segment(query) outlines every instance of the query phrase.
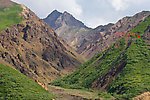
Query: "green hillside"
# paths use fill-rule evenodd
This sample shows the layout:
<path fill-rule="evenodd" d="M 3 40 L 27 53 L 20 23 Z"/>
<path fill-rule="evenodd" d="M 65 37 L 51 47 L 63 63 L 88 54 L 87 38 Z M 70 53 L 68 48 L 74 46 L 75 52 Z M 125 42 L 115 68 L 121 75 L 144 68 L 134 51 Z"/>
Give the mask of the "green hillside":
<path fill-rule="evenodd" d="M 127 55 L 127 64 L 124 69 L 120 76 L 116 78 L 114 82 L 112 84 L 109 90 L 109 92 L 114 93 L 121 94 L 122 97 L 126 98 L 131 97 L 135 97 L 133 96 L 139 95 L 144 92 L 150 91 L 150 56 L 150 51 L 147 47 L 148 43 L 147 45 L 144 40 L 140 38 L 137 38 L 130 46 L 125 54 Z M 150 18 L 148 18 L 147 21 L 140 23 L 136 28 L 132 30 L 132 32 L 137 33 L 144 33 L 144 32 L 150 23 Z M 141 34 L 140 34 L 141 36 L 143 35 Z"/>
<path fill-rule="evenodd" d="M 20 5 L 15 4 L 13 5 L 15 6 L 9 7 L 0 8 L 0 31 L 2 31 L 4 29 L 9 28 L 12 24 L 16 24 L 21 23 L 22 19 L 23 20 L 18 14 L 18 12 L 22 11 L 22 8 L 18 6 Z"/>
<path fill-rule="evenodd" d="M 135 96 L 147 91 L 150 91 L 150 76 L 149 78 L 150 72 L 150 51 L 147 47 L 147 45 L 143 39 L 143 37 L 139 38 L 135 36 L 124 36 L 106 50 L 95 57 L 94 57 L 85 63 L 81 66 L 73 73 L 63 78 L 57 80 L 49 84 L 66 88 L 81 89 L 91 89 L 102 90 L 106 91 L 110 93 L 114 96 L 118 98 L 130 98 L 135 97 Z M 131 33 L 137 33 L 142 36 L 147 27 L 150 25 L 150 17 L 148 17 L 146 21 L 142 22 L 131 31 Z M 116 67 L 119 66 L 118 68 Z"/>
<path fill-rule="evenodd" d="M 6 66 L 2 64 L 0 64 L 0 100 L 50 100 L 55 97 L 50 93 L 44 89 L 38 84 L 33 81 L 24 75 L 13 69 L 8 66 Z"/>

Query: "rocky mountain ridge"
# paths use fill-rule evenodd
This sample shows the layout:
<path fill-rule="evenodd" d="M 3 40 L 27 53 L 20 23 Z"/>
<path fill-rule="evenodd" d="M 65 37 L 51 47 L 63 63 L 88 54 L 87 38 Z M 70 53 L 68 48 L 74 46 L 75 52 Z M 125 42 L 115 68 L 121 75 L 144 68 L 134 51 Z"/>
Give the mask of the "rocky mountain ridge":
<path fill-rule="evenodd" d="M 144 21 L 146 17 L 150 15 L 150 12 L 148 11 L 143 11 L 139 13 L 138 13 L 133 16 L 129 17 L 125 17 L 120 20 L 115 24 L 109 24 L 105 26 L 109 26 L 108 27 L 107 29 L 102 29 L 101 31 L 101 27 L 98 27 L 90 32 L 91 34 L 85 37 L 83 42 L 82 42 L 80 46 L 77 47 L 77 52 L 83 56 L 84 57 L 88 59 L 92 58 L 93 57 L 99 53 L 103 51 L 107 48 L 113 43 L 118 40 L 118 39 L 123 36 L 119 36 L 113 34 L 115 33 L 126 33 L 130 31 L 137 26 L 140 22 Z M 97 30 L 96 32 L 94 31 Z"/>
<path fill-rule="evenodd" d="M 57 34 L 61 37 L 71 46 L 76 49 L 77 52 L 81 55 L 87 59 L 89 59 L 95 56 L 99 53 L 103 51 L 107 48 L 113 43 L 121 37 L 122 36 L 117 36 L 113 34 L 116 33 L 125 33 L 130 31 L 148 16 L 150 15 L 150 12 L 148 11 L 143 11 L 130 17 L 128 16 L 121 19 L 116 23 L 114 24 L 111 23 L 107 25 L 101 25 L 95 28 L 96 29 L 86 28 L 83 23 L 81 26 L 80 24 L 78 25 L 74 22 L 78 22 L 73 16 L 66 12 L 62 13 L 61 13 L 56 10 L 55 10 L 46 18 L 43 20 L 46 22 L 55 29 Z M 75 20 L 69 20 L 70 18 L 70 16 Z M 69 23 L 71 24 L 66 24 Z M 67 17 L 68 15 L 69 17 Z"/>

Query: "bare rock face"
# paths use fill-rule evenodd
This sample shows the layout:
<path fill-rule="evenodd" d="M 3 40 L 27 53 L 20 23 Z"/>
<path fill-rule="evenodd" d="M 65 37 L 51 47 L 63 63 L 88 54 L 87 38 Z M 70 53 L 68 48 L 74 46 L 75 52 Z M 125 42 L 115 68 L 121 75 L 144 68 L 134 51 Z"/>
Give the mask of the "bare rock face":
<path fill-rule="evenodd" d="M 64 13 L 59 12 L 56 10 L 55 10 L 44 19 L 43 20 L 49 24 L 47 25 L 49 25 L 56 30 L 57 29 L 62 26 L 64 25 L 62 24 L 65 24 L 69 26 L 71 26 L 82 27 L 87 28 L 82 22 L 74 18 L 72 15 L 65 11 Z"/>
<path fill-rule="evenodd" d="M 126 33 L 130 31 L 142 21 L 144 21 L 146 17 L 150 15 L 150 12 L 148 11 L 143 11 L 131 17 L 125 17 L 117 22 L 117 23 L 113 25 L 114 24 L 109 24 L 105 26 L 100 26 L 95 29 L 94 29 L 90 32 L 91 34 L 84 38 L 84 40 L 78 48 L 77 46 L 77 52 L 86 58 L 89 59 L 93 57 L 99 53 L 103 51 L 107 48 L 113 43 L 121 37 L 122 36 L 117 36 L 113 34 L 116 33 Z"/>
<path fill-rule="evenodd" d="M 30 10 L 23 5 L 19 5 L 23 8 L 23 11 L 19 13 L 20 16 L 25 19 L 22 23 L 23 24 L 12 25 L 10 29 L 6 29 L 0 32 L 0 57 L 3 61 L 3 62 L 7 63 L 11 65 L 16 69 L 25 75 L 29 77 L 45 87 L 48 82 L 53 80 L 59 77 L 63 77 L 65 75 L 63 74 L 68 74 L 74 71 L 77 67 L 81 65 L 82 62 L 76 58 L 80 55 L 76 55 L 77 53 L 73 51 L 72 50 L 62 39 L 58 37 L 54 30 L 47 25 L 43 20 L 41 20 Z"/>
<path fill-rule="evenodd" d="M 65 11 L 64 13 L 59 12 L 56 10 L 53 11 L 53 12 L 44 19 L 43 20 L 48 23 L 48 25 L 52 27 L 60 37 L 61 37 L 71 46 L 76 47 L 76 45 L 80 44 L 80 43 L 87 34 L 87 31 L 91 30 L 87 27 L 80 21 L 74 18 L 72 15 Z"/>
<path fill-rule="evenodd" d="M 146 92 L 132 99 L 133 100 L 150 100 L 150 92 Z"/>

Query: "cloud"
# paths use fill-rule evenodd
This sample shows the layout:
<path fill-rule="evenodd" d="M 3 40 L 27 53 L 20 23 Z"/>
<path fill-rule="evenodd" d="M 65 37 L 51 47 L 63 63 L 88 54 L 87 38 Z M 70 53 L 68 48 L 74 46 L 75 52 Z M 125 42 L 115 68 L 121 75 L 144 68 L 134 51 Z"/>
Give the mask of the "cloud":
<path fill-rule="evenodd" d="M 123 11 L 132 7 L 134 8 L 134 6 L 139 6 L 144 3 L 146 6 L 146 2 L 149 0 L 108 0 L 108 1 L 111 5 L 116 11 Z"/>
<path fill-rule="evenodd" d="M 52 12 L 52 11 L 56 9 L 62 12 L 67 11 L 71 13 L 76 17 L 78 17 L 82 14 L 82 10 L 80 6 L 80 4 L 79 6 L 76 2 L 76 0 L 58 0 L 60 1 L 56 0 L 11 0 L 16 2 L 19 3 L 24 4 L 32 10 L 41 18 L 45 17 Z"/>
<path fill-rule="evenodd" d="M 116 11 L 124 10 L 128 7 L 127 3 L 128 5 L 128 1 L 126 0 L 109 0 L 109 1 L 113 7 L 114 7 Z"/>

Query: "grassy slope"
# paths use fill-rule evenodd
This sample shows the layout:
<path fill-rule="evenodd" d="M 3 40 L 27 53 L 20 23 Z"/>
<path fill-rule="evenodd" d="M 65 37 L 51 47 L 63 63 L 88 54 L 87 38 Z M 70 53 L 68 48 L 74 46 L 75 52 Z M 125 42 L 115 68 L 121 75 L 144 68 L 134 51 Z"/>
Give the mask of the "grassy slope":
<path fill-rule="evenodd" d="M 63 87 L 66 88 L 71 88 L 82 89 L 89 88 L 96 79 L 108 71 L 108 70 L 122 61 L 122 60 L 127 59 L 127 64 L 125 68 L 119 77 L 118 76 L 112 84 L 109 90 L 110 93 L 117 93 L 118 95 L 114 95 L 117 97 L 119 95 L 119 97 L 124 98 L 128 98 L 133 97 L 146 91 L 150 91 L 150 78 L 148 77 L 150 73 L 149 71 L 150 69 L 150 64 L 147 59 L 150 59 L 149 51 L 146 46 L 145 41 L 140 38 L 135 38 L 135 36 L 132 36 L 134 41 L 126 51 L 125 48 L 125 40 L 122 38 L 116 42 L 116 43 L 120 42 L 119 46 L 116 47 L 113 45 L 103 52 L 97 56 L 91 59 L 84 64 L 77 70 L 73 73 L 63 78 L 57 80 L 51 83 L 50 84 Z M 146 19 L 148 20 L 143 22 L 142 22 L 135 28 L 130 32 L 132 33 L 140 33 L 141 37 L 149 24 L 150 26 L 150 17 Z M 102 57 L 102 56 L 106 54 L 106 55 L 102 62 L 97 63 Z M 123 53 L 121 56 L 119 54 Z"/>
<path fill-rule="evenodd" d="M 33 81 L 24 75 L 13 69 L 8 66 L 6 66 L 2 64 L 0 64 L 0 99 L 2 100 L 6 99 L 17 100 L 26 100 L 24 99 L 29 100 L 29 99 L 32 100 L 49 100 L 55 97 L 50 93 L 44 89 L 38 84 Z"/>
<path fill-rule="evenodd" d="M 117 94 L 121 94 L 121 97 L 125 98 L 134 97 L 137 95 L 139 95 L 144 92 L 149 91 L 150 91 L 150 61 L 149 63 L 150 57 L 150 49 L 149 51 L 146 45 L 147 45 L 143 39 L 139 38 L 137 38 L 131 45 L 127 51 L 126 53 L 127 57 L 127 64 L 123 71 L 120 75 L 120 76 L 116 78 L 116 79 L 112 84 L 109 90 L 109 92 L 116 92 Z M 147 21 L 140 23 L 137 27 L 132 30 L 132 32 L 137 33 L 139 32 L 141 36 L 142 36 L 148 25 L 150 25 L 150 18 L 148 18 Z"/>
<path fill-rule="evenodd" d="M 9 7 L 6 8 L 6 7 L 0 9 L 0 31 L 2 31 L 4 29 L 9 28 L 12 24 L 16 24 L 21 23 L 22 19 L 23 20 L 18 14 L 19 11 L 23 11 L 22 10 L 21 6 L 20 8 L 19 5 L 15 4 L 13 5 L 15 6 Z"/>
<path fill-rule="evenodd" d="M 54 85 L 59 86 L 66 88 L 82 89 L 89 88 L 96 79 L 100 76 L 106 72 L 112 67 L 115 65 L 117 65 L 120 61 L 126 57 L 126 55 L 119 56 L 121 55 L 119 54 L 123 52 L 125 48 L 124 43 L 125 45 L 125 41 L 123 40 L 122 39 L 121 48 L 119 47 L 115 48 L 115 46 L 112 46 L 111 50 L 108 49 L 106 50 L 104 52 L 93 58 L 84 64 L 77 70 L 73 73 L 67 76 L 52 83 L 50 84 Z M 104 54 L 105 56 L 105 53 L 106 53 L 106 56 L 101 63 L 97 63 L 98 60 L 101 59 Z M 108 53 L 105 52 L 108 50 L 109 50 L 109 53 Z M 115 60 L 120 59 L 117 61 Z"/>

